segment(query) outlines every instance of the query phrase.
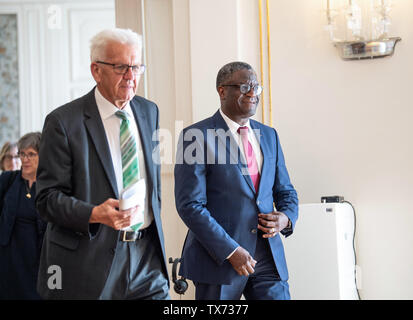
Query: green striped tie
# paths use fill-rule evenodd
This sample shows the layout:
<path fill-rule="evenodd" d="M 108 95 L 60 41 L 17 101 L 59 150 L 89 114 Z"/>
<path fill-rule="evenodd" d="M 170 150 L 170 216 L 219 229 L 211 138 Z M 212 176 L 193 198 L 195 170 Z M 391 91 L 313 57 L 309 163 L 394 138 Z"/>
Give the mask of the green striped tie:
<path fill-rule="evenodd" d="M 121 111 L 117 111 L 115 114 L 122 120 L 120 127 L 120 142 L 122 163 L 123 189 L 128 187 L 139 180 L 139 163 L 138 159 L 137 146 L 134 135 L 132 133 L 129 125 L 129 121 L 127 117 L 125 112 Z M 141 223 L 134 225 L 130 227 L 135 231 L 143 224 Z"/>

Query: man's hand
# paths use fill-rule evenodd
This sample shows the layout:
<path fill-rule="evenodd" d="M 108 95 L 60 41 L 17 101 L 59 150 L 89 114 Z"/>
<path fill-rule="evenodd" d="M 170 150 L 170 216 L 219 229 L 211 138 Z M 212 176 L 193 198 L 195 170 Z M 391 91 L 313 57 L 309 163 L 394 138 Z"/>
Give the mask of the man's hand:
<path fill-rule="evenodd" d="M 257 262 L 252 257 L 249 253 L 248 251 L 241 247 L 238 247 L 234 253 L 233 253 L 229 259 L 229 261 L 232 265 L 236 272 L 240 275 L 248 276 L 250 274 L 254 272 L 254 268 Z"/>
<path fill-rule="evenodd" d="M 119 200 L 109 198 L 103 203 L 99 205 L 94 207 L 91 214 L 89 222 L 92 223 L 101 223 L 109 226 L 116 230 L 119 230 L 128 226 L 131 224 L 132 216 L 136 213 L 138 206 L 132 208 L 124 211 L 119 211 Z"/>
<path fill-rule="evenodd" d="M 271 213 L 266 214 L 260 213 L 258 215 L 258 229 L 264 232 L 263 238 L 267 238 L 274 237 L 278 233 L 288 226 L 289 219 L 284 213 L 276 211 Z"/>

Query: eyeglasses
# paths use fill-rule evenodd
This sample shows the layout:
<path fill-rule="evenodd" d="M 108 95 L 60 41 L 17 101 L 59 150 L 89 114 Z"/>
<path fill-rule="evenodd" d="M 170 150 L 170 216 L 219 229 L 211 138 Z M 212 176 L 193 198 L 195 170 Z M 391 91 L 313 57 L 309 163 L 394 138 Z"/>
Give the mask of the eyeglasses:
<path fill-rule="evenodd" d="M 130 67 L 131 69 L 133 74 L 136 75 L 140 75 L 144 73 L 146 68 L 146 66 L 142 64 L 140 65 L 136 65 L 118 64 L 114 64 L 101 61 L 96 61 L 96 63 L 98 63 L 112 66 L 115 73 L 119 75 L 123 75 L 127 73 Z"/>
<path fill-rule="evenodd" d="M 6 160 L 10 161 L 19 159 L 19 155 L 7 155 L 3 158 Z"/>
<path fill-rule="evenodd" d="M 241 93 L 245 94 L 249 93 L 252 88 L 255 95 L 259 95 L 262 93 L 263 87 L 257 84 L 252 86 L 248 84 L 227 84 L 223 85 L 220 85 L 223 87 L 228 86 L 239 87 Z"/>
<path fill-rule="evenodd" d="M 36 153 L 30 152 L 27 154 L 23 152 L 19 152 L 19 158 L 20 156 L 21 160 L 25 160 L 23 159 L 27 158 L 31 160 L 37 156 L 39 155 Z"/>

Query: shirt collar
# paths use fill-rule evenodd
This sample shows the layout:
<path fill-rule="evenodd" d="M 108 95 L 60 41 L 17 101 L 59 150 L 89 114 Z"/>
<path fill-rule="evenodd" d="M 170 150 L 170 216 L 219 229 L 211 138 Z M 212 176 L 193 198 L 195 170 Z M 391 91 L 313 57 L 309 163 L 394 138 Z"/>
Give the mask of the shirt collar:
<path fill-rule="evenodd" d="M 238 123 L 234 121 L 224 114 L 224 113 L 221 108 L 219 110 L 224 120 L 228 126 L 230 130 L 233 134 L 237 133 L 238 128 L 242 126 L 238 124 Z M 249 133 L 252 130 L 250 126 L 250 120 L 248 119 L 247 123 L 243 126 L 247 126 L 249 129 Z"/>
<path fill-rule="evenodd" d="M 116 115 L 114 114 L 121 109 L 118 108 L 105 98 L 100 92 L 96 86 L 95 93 L 95 97 L 98 108 L 100 113 L 103 120 L 105 120 L 114 115 Z M 130 105 L 129 101 L 127 104 L 122 110 L 125 111 L 128 117 L 133 117 L 133 114 Z"/>

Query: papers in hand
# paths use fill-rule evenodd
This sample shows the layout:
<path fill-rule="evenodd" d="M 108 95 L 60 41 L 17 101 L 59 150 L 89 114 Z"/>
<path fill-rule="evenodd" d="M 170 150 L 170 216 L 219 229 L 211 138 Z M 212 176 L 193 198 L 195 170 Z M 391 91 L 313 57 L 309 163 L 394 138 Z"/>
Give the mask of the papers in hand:
<path fill-rule="evenodd" d="M 131 224 L 127 227 L 121 230 L 129 230 L 131 226 L 138 224 L 144 224 L 144 214 L 146 191 L 146 185 L 144 179 L 140 179 L 135 183 L 125 189 L 121 191 L 119 203 L 119 210 L 127 210 L 136 206 L 138 206 L 137 211 L 132 217 Z"/>

